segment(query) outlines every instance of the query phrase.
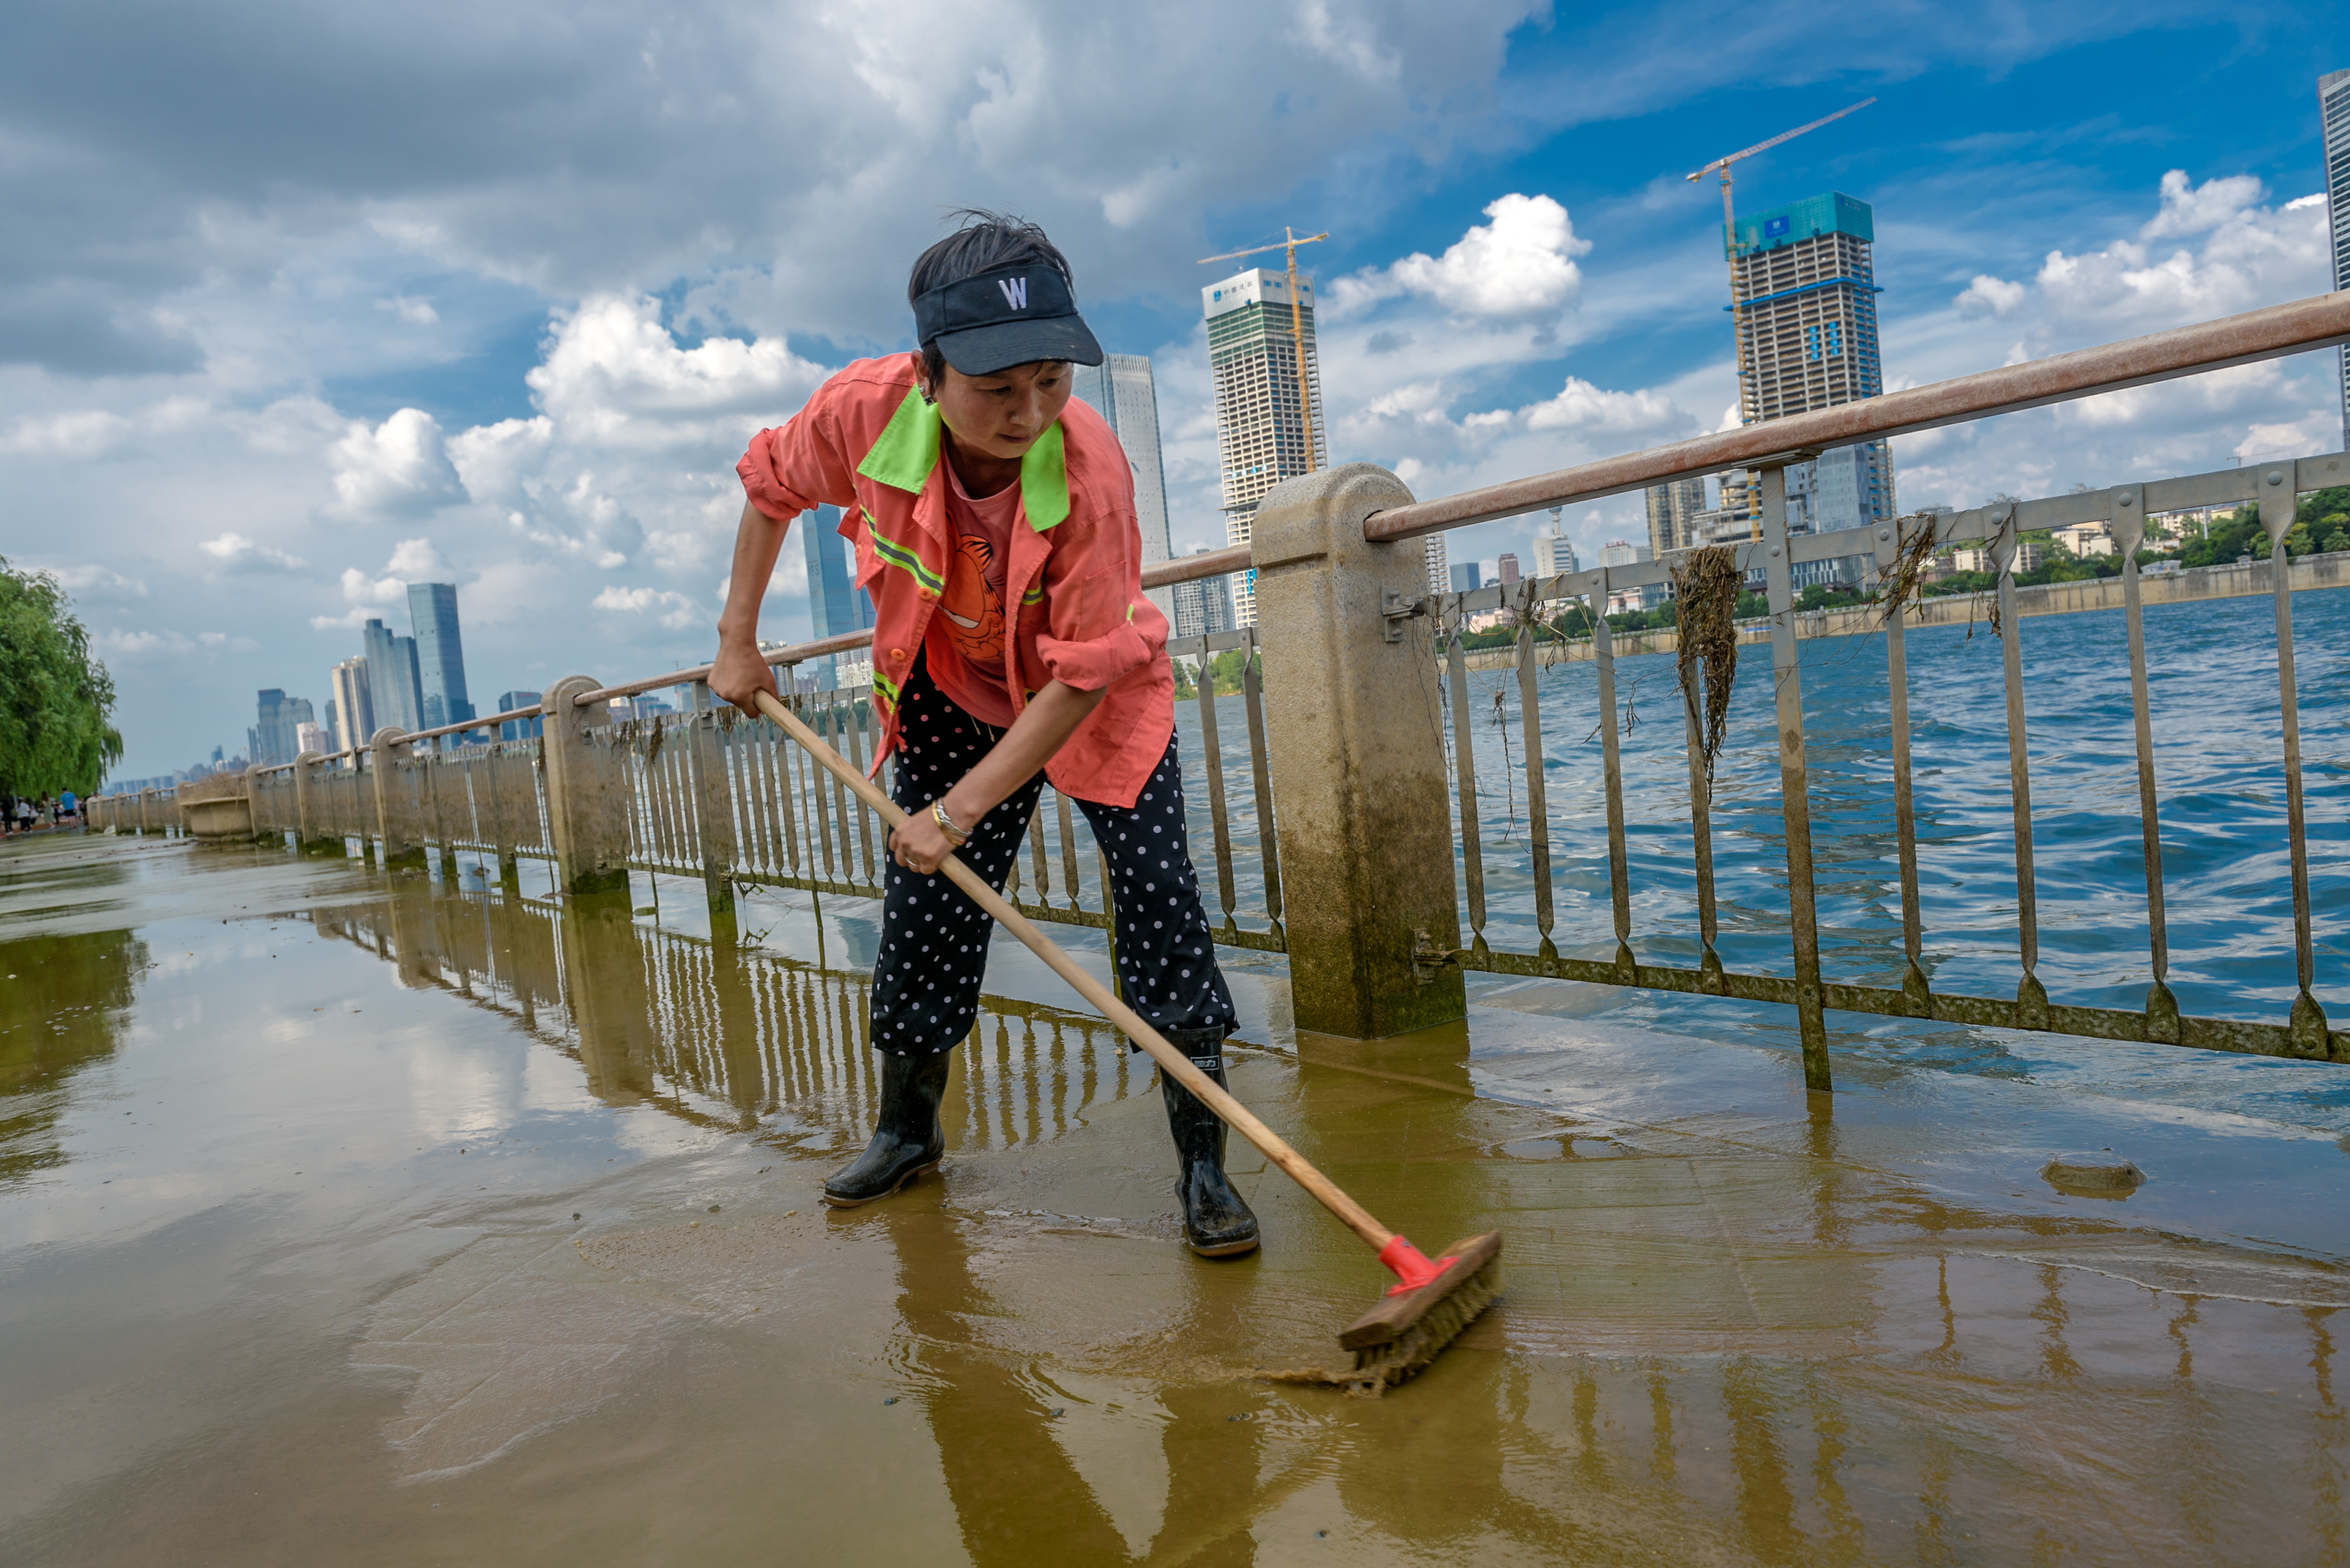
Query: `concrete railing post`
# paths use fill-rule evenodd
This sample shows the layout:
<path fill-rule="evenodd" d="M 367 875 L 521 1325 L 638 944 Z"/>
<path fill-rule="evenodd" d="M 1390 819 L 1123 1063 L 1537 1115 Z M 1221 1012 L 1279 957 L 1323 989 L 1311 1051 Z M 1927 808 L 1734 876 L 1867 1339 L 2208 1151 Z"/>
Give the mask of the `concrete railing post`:
<path fill-rule="evenodd" d="M 723 719 L 706 681 L 696 681 L 691 688 L 694 799 L 706 893 L 712 912 L 731 914 L 735 905 L 732 875 L 737 849 L 726 750 L 719 728 Z"/>
<path fill-rule="evenodd" d="M 154 797 L 156 793 L 151 785 L 140 790 L 138 828 L 142 836 L 152 828 L 154 817 Z"/>
<path fill-rule="evenodd" d="M 1461 946 L 1446 754 L 1434 658 L 1424 619 L 1399 623 L 1406 634 L 1390 642 L 1382 611 L 1391 591 L 1408 604 L 1429 591 L 1420 543 L 1367 543 L 1361 528 L 1369 514 L 1412 502 L 1403 482 L 1379 466 L 1357 462 L 1285 481 L 1263 497 L 1253 526 L 1258 616 L 1295 1022 L 1300 1030 L 1365 1039 L 1392 1035 L 1465 1017 L 1464 979 L 1457 966 L 1415 961 L 1422 951 L 1449 952 Z"/>
<path fill-rule="evenodd" d="M 378 730 L 370 741 L 370 761 L 380 858 L 386 867 L 405 864 L 422 864 L 424 850 L 417 818 L 416 784 L 412 770 L 400 765 L 408 760 L 411 745 L 406 731 L 389 726 Z"/>
<path fill-rule="evenodd" d="M 292 772 L 296 821 L 295 827 L 297 851 L 311 852 L 325 836 L 325 806 L 322 783 L 318 775 L 323 761 L 322 753 L 307 750 L 298 755 Z"/>
<path fill-rule="evenodd" d="M 601 683 L 585 676 L 567 678 L 549 689 L 544 696 L 544 735 L 547 815 L 560 888 L 571 895 L 627 895 L 629 826 L 626 787 L 610 748 L 595 743 L 591 732 L 610 726 L 610 710 L 603 704 L 577 707 L 577 697 L 600 688 Z"/>

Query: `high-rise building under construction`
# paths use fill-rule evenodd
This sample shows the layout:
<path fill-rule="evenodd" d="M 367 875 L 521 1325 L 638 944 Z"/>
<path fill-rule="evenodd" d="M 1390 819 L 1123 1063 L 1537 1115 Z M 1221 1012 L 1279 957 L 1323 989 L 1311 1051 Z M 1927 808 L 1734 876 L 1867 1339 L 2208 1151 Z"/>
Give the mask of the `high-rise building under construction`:
<path fill-rule="evenodd" d="M 1736 219 L 1734 234 L 1724 236 L 1731 250 L 1742 421 L 1752 424 L 1878 396 L 1883 389 L 1873 275 L 1873 213 L 1868 204 L 1839 192 L 1829 192 Z M 1896 514 L 1894 474 L 1887 443 L 1878 441 L 1834 450 L 1786 470 L 1790 529 L 1826 532 L 1888 520 Z M 1725 483 L 1724 505 L 1746 486 Z"/>
<path fill-rule="evenodd" d="M 1694 531 L 1696 518 L 1708 510 L 1706 481 L 1695 476 L 1649 487 L 1646 493 L 1647 515 L 1650 545 L 1655 558 L 1661 559 L 1671 552 L 1687 549 L 1698 543 Z"/>
<path fill-rule="evenodd" d="M 1313 471 L 1326 430 L 1320 393 L 1312 282 L 1301 278 L 1294 310 L 1287 274 L 1253 267 L 1202 289 L 1215 400 L 1222 496 L 1229 545 L 1251 541 L 1254 509 L 1263 493 L 1282 480 Z M 1253 571 L 1235 576 L 1234 607 L 1237 625 L 1256 624 Z M 1298 371 L 1301 347 L 1305 371 L 1302 389 Z"/>
<path fill-rule="evenodd" d="M 2337 290 L 2350 288 L 2350 69 L 2324 73 L 2318 78 L 2331 243 L 2333 284 Z M 2350 449 L 2350 345 L 2338 349 L 2340 379 L 2344 396 L 2345 447 Z"/>

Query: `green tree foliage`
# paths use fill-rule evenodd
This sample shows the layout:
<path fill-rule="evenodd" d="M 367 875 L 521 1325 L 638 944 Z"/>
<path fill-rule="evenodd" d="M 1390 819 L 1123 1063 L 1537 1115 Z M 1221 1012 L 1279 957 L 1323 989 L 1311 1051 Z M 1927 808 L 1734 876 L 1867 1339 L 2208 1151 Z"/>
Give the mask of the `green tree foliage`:
<path fill-rule="evenodd" d="M 1209 661 L 1213 692 L 1218 696 L 1237 694 L 1242 691 L 1247 649 L 1232 649 L 1214 655 Z M 1179 700 L 1197 698 L 1198 670 L 1192 661 L 1179 658 L 1172 661 L 1175 682 L 1175 694 Z"/>
<path fill-rule="evenodd" d="M 46 574 L 16 572 L 0 557 L 0 794 L 50 795 L 69 789 L 85 794 L 94 791 L 106 769 L 122 755 L 123 741 L 110 722 L 115 694 L 110 674 L 88 651 L 88 635 L 55 579 Z"/>

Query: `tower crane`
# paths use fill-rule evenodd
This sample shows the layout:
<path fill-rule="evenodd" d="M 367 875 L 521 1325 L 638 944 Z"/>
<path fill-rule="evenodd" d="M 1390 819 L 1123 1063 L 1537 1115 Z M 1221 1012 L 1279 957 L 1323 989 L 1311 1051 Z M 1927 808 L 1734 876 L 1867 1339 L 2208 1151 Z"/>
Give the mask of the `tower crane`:
<path fill-rule="evenodd" d="M 1295 235 L 1294 230 L 1284 225 L 1284 241 L 1201 259 L 1199 265 L 1210 265 L 1278 249 L 1287 251 L 1287 277 L 1293 318 L 1293 341 L 1304 431 L 1307 472 L 1315 471 L 1317 464 L 1312 407 L 1312 393 L 1303 346 L 1299 278 L 1295 264 L 1295 252 L 1298 246 L 1328 239 L 1328 233 L 1303 237 Z"/>
<path fill-rule="evenodd" d="M 1877 98 L 1871 97 L 1823 118 L 1708 163 L 1685 177 L 1690 182 L 1699 181 L 1710 172 L 1718 172 L 1722 201 L 1725 245 L 1730 269 L 1734 345 L 1742 410 L 1747 406 L 1749 375 L 1744 343 L 1744 315 L 1739 308 L 1738 251 L 1732 206 L 1731 164 L 1779 145 L 1875 103 Z"/>

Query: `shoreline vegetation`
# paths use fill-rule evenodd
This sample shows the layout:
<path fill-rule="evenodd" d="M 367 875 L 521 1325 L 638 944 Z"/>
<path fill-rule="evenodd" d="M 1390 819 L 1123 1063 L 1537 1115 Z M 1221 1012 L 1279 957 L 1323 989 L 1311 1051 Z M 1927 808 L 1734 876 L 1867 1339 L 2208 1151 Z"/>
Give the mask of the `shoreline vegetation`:
<path fill-rule="evenodd" d="M 68 791 L 86 795 L 95 792 L 104 773 L 123 753 L 123 739 L 111 720 L 116 693 L 109 670 L 89 650 L 88 632 L 72 611 L 71 601 L 53 575 L 16 570 L 0 556 L 0 805 L 12 797 L 50 799 Z"/>

